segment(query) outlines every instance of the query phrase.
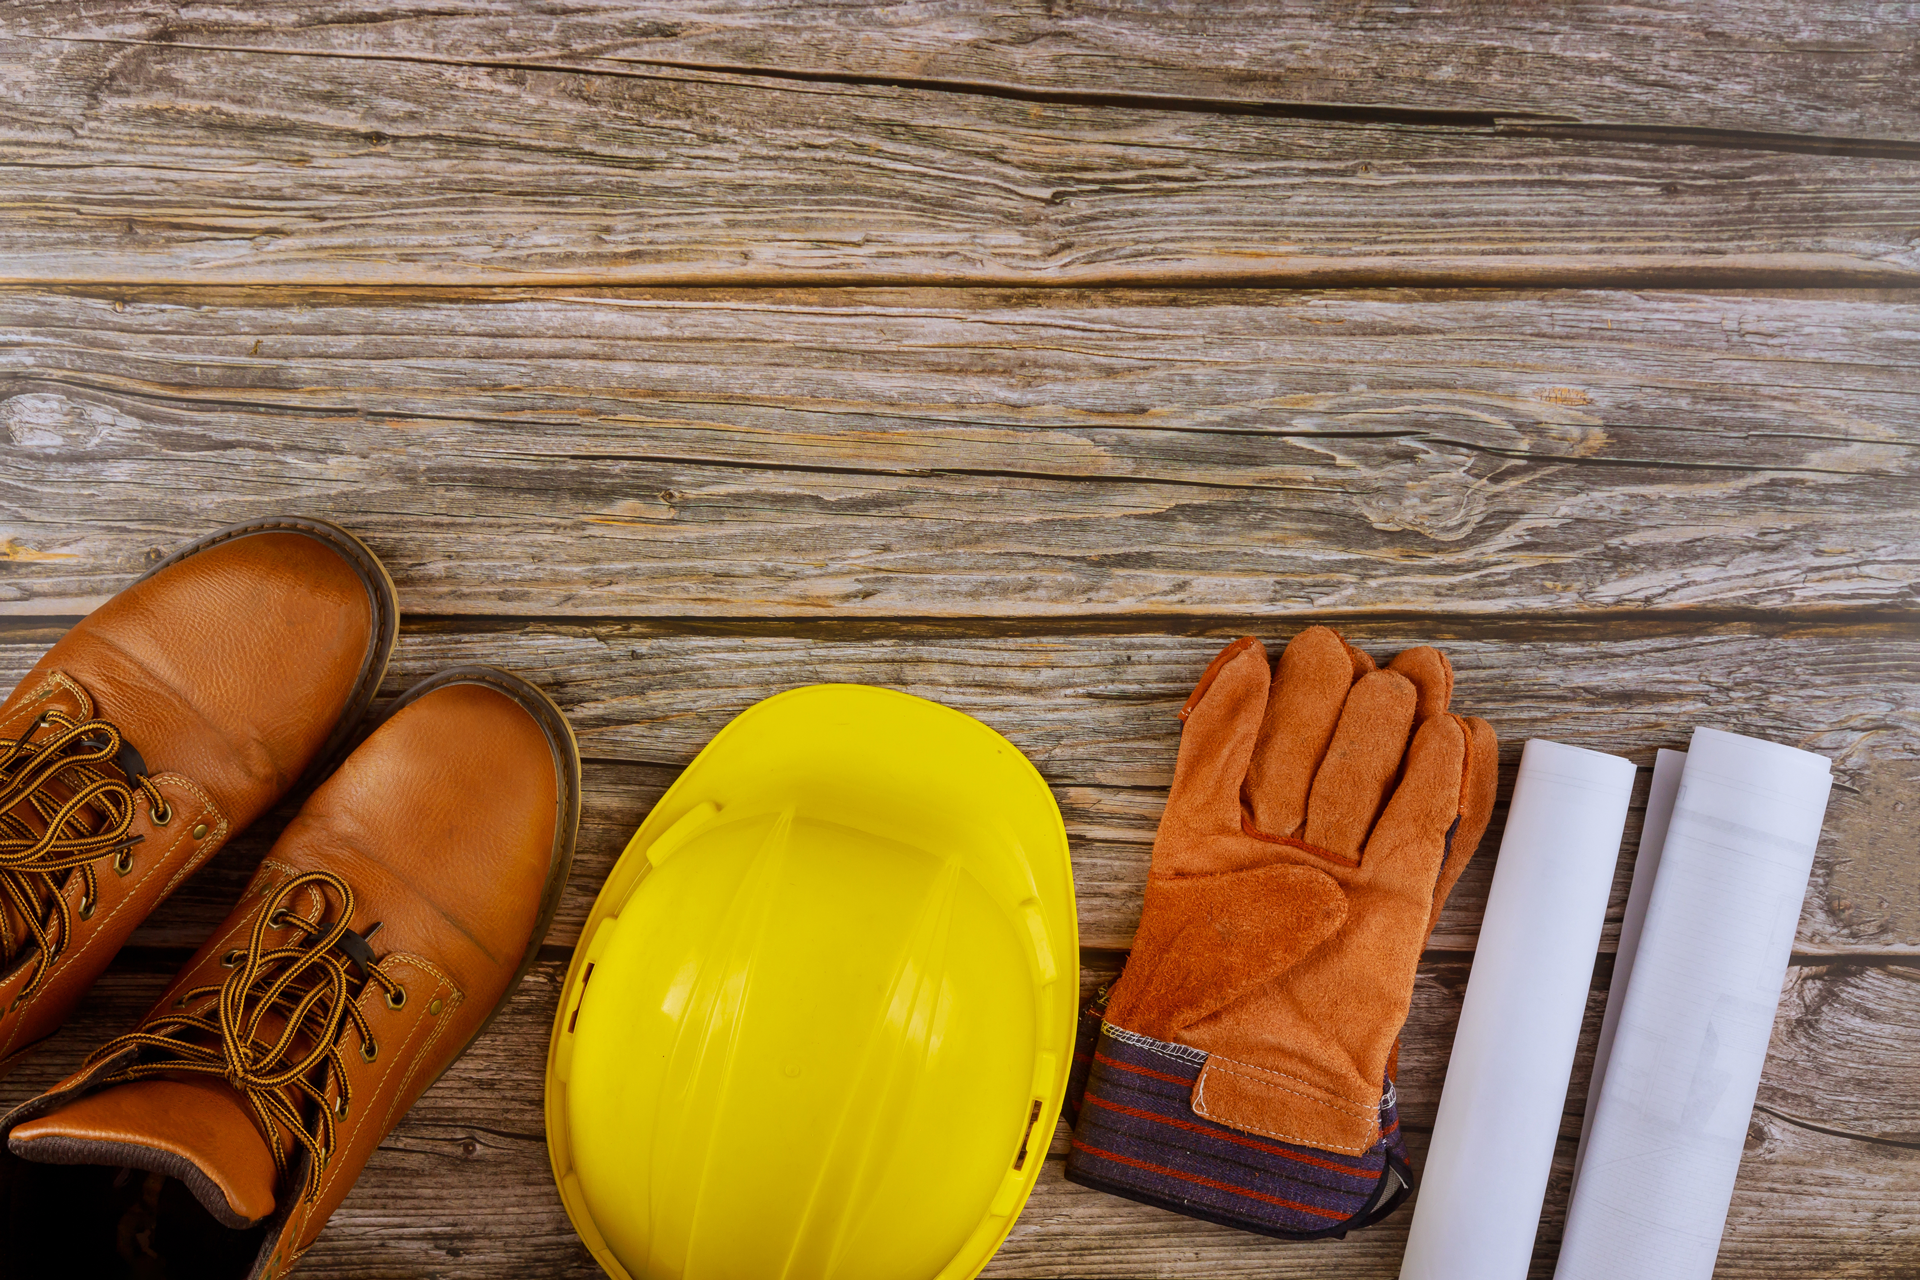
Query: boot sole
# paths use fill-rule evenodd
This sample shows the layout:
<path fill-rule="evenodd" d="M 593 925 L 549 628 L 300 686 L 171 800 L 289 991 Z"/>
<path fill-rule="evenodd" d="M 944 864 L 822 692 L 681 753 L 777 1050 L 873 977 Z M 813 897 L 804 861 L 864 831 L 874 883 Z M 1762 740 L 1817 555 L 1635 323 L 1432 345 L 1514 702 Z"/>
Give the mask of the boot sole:
<path fill-rule="evenodd" d="M 384 679 L 396 645 L 398 613 L 394 583 L 382 563 L 359 539 L 333 523 L 313 517 L 279 516 L 227 526 L 185 544 L 141 575 L 140 582 L 209 548 L 252 535 L 270 532 L 295 532 L 323 543 L 346 559 L 368 592 L 373 618 L 368 650 L 347 704 L 311 762 L 286 795 L 297 796 L 303 785 L 316 782 L 332 771 L 346 753 L 345 749 L 373 702 Z"/>
<path fill-rule="evenodd" d="M 477 664 L 446 668 L 402 693 L 368 730 L 369 736 L 401 709 L 436 689 L 456 684 L 478 684 L 502 693 L 528 712 L 544 730 L 554 757 L 557 785 L 555 838 L 540 907 L 527 947 L 495 1006 L 475 1031 L 425 1087 L 430 1089 L 493 1024 L 539 956 L 570 873 L 581 811 L 581 768 L 576 737 L 562 710 L 544 691 L 510 672 Z"/>

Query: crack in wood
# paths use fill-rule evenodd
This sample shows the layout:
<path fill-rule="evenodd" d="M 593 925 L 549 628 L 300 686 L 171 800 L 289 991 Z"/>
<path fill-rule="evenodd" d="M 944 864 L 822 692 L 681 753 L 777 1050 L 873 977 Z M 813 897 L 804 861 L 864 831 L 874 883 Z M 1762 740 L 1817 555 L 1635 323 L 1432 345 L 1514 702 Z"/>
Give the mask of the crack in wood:
<path fill-rule="evenodd" d="M 545 72 L 637 79 L 680 79 L 659 72 L 682 72 L 697 76 L 725 77 L 713 83 L 762 82 L 901 89 L 1060 105 L 1217 115 L 1239 115 L 1335 123 L 1398 124 L 1435 128 L 1490 130 L 1505 120 L 1574 120 L 1549 113 L 1446 110 L 1272 101 L 1087 89 L 1049 88 L 1008 83 L 800 69 L 770 65 L 737 65 L 663 59 L 611 58 L 595 60 L 455 57 L 393 51 L 372 52 L 208 43 L 178 40 L 159 41 L 122 37 L 55 35 L 42 38 L 68 43 L 138 46 L 296 58 L 322 58 Z"/>
<path fill-rule="evenodd" d="M 410 611 L 401 623 L 402 634 L 570 633 L 635 638 L 666 636 L 741 637 L 851 642 L 874 640 L 1003 639 L 1142 635 L 1232 637 L 1244 634 L 1288 634 L 1313 622 L 1337 627 L 1361 624 L 1384 636 L 1403 635 L 1435 640 L 1567 641 L 1724 635 L 1912 638 L 1920 635 L 1920 609 L 1667 608 L 1495 614 L 1447 612 L 1329 610 L 1283 619 L 1261 614 L 1175 613 L 975 617 L 934 615 L 873 617 L 732 615 L 510 614 Z M 0 642 L 51 644 L 85 614 L 0 613 Z"/>
<path fill-rule="evenodd" d="M 1753 1111 L 1768 1115 L 1783 1122 L 1808 1131 L 1834 1137 L 1898 1148 L 1920 1150 L 1920 1139 L 1895 1138 L 1824 1123 L 1795 1115 L 1764 1103 L 1756 1103 Z"/>
<path fill-rule="evenodd" d="M 555 60 L 434 56 L 417 53 L 303 49 L 91 36 L 51 36 L 61 42 L 129 45 L 295 58 L 310 57 L 655 79 L 661 71 L 721 76 L 733 81 L 836 85 L 933 92 L 1067 106 L 1209 115 L 1244 116 L 1335 124 L 1402 125 L 1414 128 L 1483 131 L 1502 136 L 1625 142 L 1649 146 L 1674 146 L 1910 160 L 1920 159 L 1920 141 L 1648 124 L 1590 123 L 1573 116 L 1543 112 L 1446 110 L 1042 87 L 998 82 L 809 70 L 771 65 L 726 64 L 666 59 Z"/>

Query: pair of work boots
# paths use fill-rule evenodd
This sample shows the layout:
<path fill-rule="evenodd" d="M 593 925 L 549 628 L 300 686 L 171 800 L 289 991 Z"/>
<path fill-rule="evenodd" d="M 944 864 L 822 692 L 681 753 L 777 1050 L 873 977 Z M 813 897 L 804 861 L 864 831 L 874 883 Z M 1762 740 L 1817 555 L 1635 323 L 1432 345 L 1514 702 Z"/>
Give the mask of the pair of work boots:
<path fill-rule="evenodd" d="M 48 1276 L 256 1280 L 284 1275 L 314 1240 L 382 1138 L 487 1024 L 539 950 L 569 868 L 580 809 L 578 751 L 561 711 L 524 680 L 486 667 L 448 669 L 406 692 L 343 761 L 386 671 L 397 628 L 393 586 L 375 557 L 351 535 L 322 521 L 285 517 L 231 527 L 189 544 L 81 622 L 47 653 L 0 708 L 0 1074 L 58 1027 L 142 919 L 194 870 L 304 778 L 325 776 L 261 863 L 242 899 L 134 1029 L 96 1050 L 80 1071 L 0 1119 L 0 1280 Z"/>

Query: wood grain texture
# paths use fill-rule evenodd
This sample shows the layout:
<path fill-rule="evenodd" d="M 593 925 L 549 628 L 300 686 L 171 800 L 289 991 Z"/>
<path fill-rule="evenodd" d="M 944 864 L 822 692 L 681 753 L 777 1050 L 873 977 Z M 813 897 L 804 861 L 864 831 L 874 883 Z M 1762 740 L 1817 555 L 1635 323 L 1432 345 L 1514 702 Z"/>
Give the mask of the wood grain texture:
<path fill-rule="evenodd" d="M 1903 1075 L 1920 1021 L 1913 971 L 1869 968 L 1793 972 L 1778 1023 L 1718 1269 L 1720 1280 L 1774 1280 L 1798 1276 L 1885 1280 L 1908 1276 L 1920 1236 L 1910 1223 L 1910 1191 L 1920 1173 L 1920 1148 L 1882 1135 L 1890 1110 L 1911 1124 L 1912 1100 Z M 299 1272 L 305 1278 L 469 1280 L 517 1274 L 584 1280 L 600 1274 L 569 1228 L 548 1171 L 541 1108 L 545 1047 L 565 963 L 556 957 L 536 966 L 493 1029 L 421 1100 L 379 1151 Z M 1347 1241 L 1304 1246 L 1273 1242 L 1088 1191 L 1063 1181 L 1064 1130 L 1057 1133 L 1039 1186 L 987 1275 L 999 1277 L 1264 1277 L 1309 1279 L 1335 1273 L 1361 1280 L 1396 1276 L 1410 1211 Z M 164 956 L 151 955 L 120 966 L 97 986 L 68 1028 L 0 1085 L 0 1101 L 9 1106 L 60 1079 L 96 1044 L 137 1020 L 173 969 Z M 1401 1099 L 1416 1167 L 1423 1163 L 1447 1051 L 1467 975 L 1464 961 L 1427 962 L 1421 968 L 1402 1061 Z M 1604 994 L 1605 974 L 1599 974 L 1586 1017 L 1532 1275 L 1547 1280 L 1561 1230 L 1571 1162 Z M 1809 1112 L 1788 1121 L 1771 1108 L 1790 1097 Z M 1112 975 L 1108 967 L 1087 971 L 1089 983 Z M 1833 1089 L 1837 1075 L 1856 1087 Z"/>
<path fill-rule="evenodd" d="M 444 666 L 481 662 L 515 670 L 545 688 L 569 714 L 587 761 L 581 846 L 550 940 L 571 946 L 605 875 L 643 817 L 692 756 L 735 714 L 763 698 L 799 684 L 842 681 L 882 684 L 938 700 L 984 720 L 1033 759 L 1061 802 L 1071 842 L 1083 946 L 1112 949 L 1130 946 L 1178 739 L 1177 711 L 1222 639 L 1203 635 L 1040 636 L 1002 640 L 835 640 L 644 634 L 631 627 L 604 625 L 529 626 L 476 633 L 435 629 L 405 634 L 384 691 L 389 696 Z M 1503 738 L 1503 787 L 1493 826 L 1453 894 L 1431 945 L 1452 952 L 1473 948 L 1522 742 L 1537 735 L 1632 757 L 1643 771 L 1602 946 L 1611 951 L 1637 845 L 1639 812 L 1656 747 L 1683 747 L 1693 726 L 1702 723 L 1817 750 L 1835 760 L 1836 785 L 1795 946 L 1805 956 L 1920 954 L 1920 807 L 1909 803 L 1920 749 L 1920 639 L 1905 634 L 1770 636 L 1739 632 L 1612 641 L 1443 640 L 1457 674 L 1456 705 L 1490 719 Z M 194 947 L 226 913 L 286 815 L 284 810 L 229 846 L 134 936 L 136 945 Z M 1362 624 L 1345 633 L 1383 658 L 1430 636 Z M 11 685 L 40 656 L 44 642 L 0 643 L 0 685 Z M 1290 632 L 1265 632 L 1275 651 Z"/>
<path fill-rule="evenodd" d="M 0 291 L 0 575 L 0 610 L 45 616 L 84 612 L 160 549 L 218 524 L 291 508 L 332 515 L 368 538 L 400 578 L 403 609 L 432 614 L 831 617 L 1600 613 L 1654 609 L 1913 610 L 1920 526 L 1920 303 L 1913 294 L 1440 293 L 837 291 L 413 294 L 295 291 L 72 293 Z"/>
<path fill-rule="evenodd" d="M 1261 0 L 571 1 L 566 4 L 272 0 L 241 6 L 13 0 L 0 15 L 0 285 L 0 381 L 0 680 L 10 686 L 67 624 L 178 542 L 222 523 L 292 508 L 362 532 L 395 572 L 407 621 L 385 695 L 453 662 L 507 665 L 555 694 L 587 753 L 581 853 L 543 958 L 497 1024 L 394 1132 L 299 1274 L 323 1280 L 598 1276 L 552 1191 L 539 1106 L 546 1039 L 569 948 L 625 839 L 701 745 L 738 710 L 793 684 L 854 679 L 932 696 L 986 720 L 1035 760 L 1061 803 L 1073 848 L 1085 987 L 1112 979 L 1131 940 L 1187 689 L 1225 638 L 1332 620 L 1377 655 L 1439 641 L 1459 670 L 1459 701 L 1503 733 L 1502 804 L 1421 965 L 1398 1085 L 1416 1163 L 1423 1161 L 1522 739 L 1538 735 L 1629 755 L 1641 768 L 1531 1273 L 1548 1280 L 1653 750 L 1710 723 L 1826 753 L 1837 775 L 1718 1269 L 1721 1280 L 1912 1280 L 1920 1253 L 1920 801 L 1920 100 L 1920 14 L 1910 2 L 1590 0 L 1549 10 L 1456 0 L 1307 7 Z M 1037 1191 L 989 1277 L 1395 1277 L 1411 1213 L 1344 1243 L 1279 1245 L 1067 1185 L 1058 1133 Z M 47 1086 L 133 1019 L 230 904 L 292 803 L 236 840 L 146 923 L 61 1036 L 0 1085 L 6 1105 Z M 1305 293 L 1228 286 L 1474 285 L 1512 290 Z M 1778 284 L 1896 286 L 1882 291 L 1761 293 Z"/>
<path fill-rule="evenodd" d="M 1912 1088 L 1916 1032 L 1920 1025 L 1920 967 L 1900 966 L 1882 968 L 1841 963 L 1791 968 L 1769 1054 L 1776 1067 L 1762 1087 L 1758 1104 L 1781 1124 L 1824 1124 L 1841 1136 L 1863 1136 L 1879 1142 L 1920 1149 L 1920 1091 Z"/>
<path fill-rule="evenodd" d="M 1920 131 L 1862 150 L 1827 142 L 1464 119 L 1321 119 L 1155 107 L 1135 100 L 1041 101 L 884 83 L 848 83 L 611 62 L 518 64 L 511 49 L 449 57 L 408 51 L 408 38 L 361 28 L 358 54 L 281 52 L 239 46 L 297 40 L 303 29 L 178 39 L 87 34 L 87 10 L 66 5 L 59 38 L 0 31 L 0 281 L 503 285 L 1351 283 L 1895 283 L 1920 280 Z M 1875 128 L 1868 103 L 1911 118 L 1913 94 L 1875 90 L 1873 74 L 1805 77 L 1861 104 L 1832 118 L 1833 128 Z M 1716 113 L 1678 102 L 1666 123 L 1692 125 Z M 158 8 L 128 23 L 150 29 L 174 23 Z M 352 29 L 349 25 L 303 28 L 318 43 Z M 491 19 L 501 39 L 518 18 Z M 1598 49 L 1573 57 L 1612 66 Z"/>
<path fill-rule="evenodd" d="M 12 32 L 46 37 L 310 52 L 362 58 L 410 57 L 457 63 L 516 62 L 594 67 L 703 66 L 822 77 L 910 81 L 981 93 L 1152 95 L 1198 107 L 1300 104 L 1364 109 L 1478 113 L 1605 123 L 1879 138 L 1920 139 L 1920 106 L 1906 90 L 1920 72 L 1911 5 L 1765 2 L 1627 4 L 1604 0 L 1536 10 L 1451 0 L 1421 5 L 1276 5 L 1267 0 L 1154 3 L 947 0 L 909 5 L 698 0 L 645 4 L 606 0 L 538 8 L 469 1 L 397 10 L 368 0 L 285 0 L 223 8 L 125 5 L 106 10 L 68 0 L 15 0 L 7 16 Z"/>

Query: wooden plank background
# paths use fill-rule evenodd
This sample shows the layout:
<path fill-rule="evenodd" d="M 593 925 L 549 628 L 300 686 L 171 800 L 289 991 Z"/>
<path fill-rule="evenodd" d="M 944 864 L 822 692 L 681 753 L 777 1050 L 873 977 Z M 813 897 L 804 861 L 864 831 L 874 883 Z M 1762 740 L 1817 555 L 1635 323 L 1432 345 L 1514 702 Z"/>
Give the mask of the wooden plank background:
<path fill-rule="evenodd" d="M 1030 617 L 1570 612 L 1687 608 L 1908 610 L 1913 604 L 1920 509 L 1920 294 L 1846 294 L 783 291 L 455 296 L 288 292 L 89 294 L 1 292 L 15 474 L 33 503 L 0 608 L 29 613 L 85 610 L 152 552 L 211 521 L 239 520 L 291 503 L 355 512 L 359 532 L 387 540 L 411 610 L 443 615 Z"/>
<path fill-rule="evenodd" d="M 426 10 L 289 0 L 189 14 L 44 1 L 13 5 L 0 45 L 0 280 L 305 284 L 1264 283 L 1912 283 L 1920 267 L 1920 138 L 1911 84 L 1920 73 L 1910 5 L 1821 14 L 1803 5 L 1585 6 L 1572 27 L 1558 14 L 1498 22 L 1493 11 L 1452 0 L 1425 13 L 1344 5 L 1318 18 L 1256 2 L 1100 8 L 1035 4 L 1016 16 L 973 0 L 930 5 L 774 9 L 720 3 L 700 12 L 589 4 L 535 16 L 491 6 Z"/>
<path fill-rule="evenodd" d="M 1068 818 L 1089 986 L 1113 976 L 1129 943 L 1187 689 L 1225 639 L 1331 621 L 1378 655 L 1433 641 L 1455 659 L 1460 700 L 1503 734 L 1502 803 L 1529 735 L 1625 753 L 1643 767 L 1628 851 L 1653 754 L 1704 722 L 1829 754 L 1837 776 L 1717 1274 L 1723 1277 L 1911 1277 L 1920 1272 L 1920 574 L 1920 16 L 1911 4 L 1343 5 L 1220 3 L 580 3 L 557 8 L 453 1 L 398 10 L 357 0 L 282 0 L 225 8 L 19 0 L 0 13 L 0 684 L 169 546 L 218 524 L 285 509 L 326 515 L 362 533 L 394 572 L 405 619 L 387 693 L 454 661 L 508 665 L 554 693 L 580 732 L 588 787 L 579 864 L 541 962 L 499 1022 L 401 1124 L 301 1269 L 313 1277 L 594 1276 L 550 1185 L 539 1107 L 546 1030 L 581 918 L 628 833 L 707 737 L 759 697 L 813 680 L 867 680 L 941 699 L 999 728 L 1040 765 Z M 1066 1185 L 1058 1134 L 1039 1188 L 989 1276 L 1395 1276 L 1410 1214 L 1336 1244 L 1285 1246 Z M 147 923 L 63 1035 L 6 1081 L 4 1104 L 43 1088 L 129 1022 L 216 920 L 287 814 L 244 834 Z M 1423 959 L 1400 1088 L 1416 1165 L 1423 1156 L 1497 847 L 1499 816 Z M 1549 1277 L 1631 855 L 1620 865 L 1533 1267 Z"/>

